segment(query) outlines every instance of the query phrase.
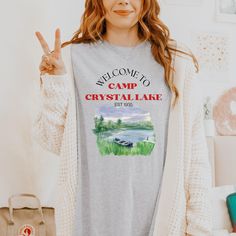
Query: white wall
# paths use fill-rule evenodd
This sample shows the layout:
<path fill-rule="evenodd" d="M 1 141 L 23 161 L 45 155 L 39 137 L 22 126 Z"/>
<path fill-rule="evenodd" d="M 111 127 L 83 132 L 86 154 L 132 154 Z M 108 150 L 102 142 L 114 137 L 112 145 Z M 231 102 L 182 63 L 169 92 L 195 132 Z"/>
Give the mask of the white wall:
<path fill-rule="evenodd" d="M 204 91 L 204 95 L 207 96 L 208 95 L 212 97 L 212 102 L 214 102 L 221 93 L 228 88 L 236 85 L 236 43 L 236 23 L 230 23 L 220 22 L 216 20 L 216 0 L 210 0 L 198 1 L 202 3 L 198 6 L 182 5 L 173 5 L 167 4 L 165 0 L 161 0 L 161 18 L 168 26 L 172 35 L 172 37 L 184 43 L 191 48 L 195 55 L 197 52 L 197 38 L 198 34 L 203 33 L 208 33 L 218 34 L 226 36 L 229 40 L 229 65 L 227 70 L 213 70 L 201 69 L 199 75 L 200 80 L 201 78 L 201 84 Z"/>
<path fill-rule="evenodd" d="M 0 23 L 1 35 L 1 41 L 0 45 L 1 55 L 0 117 L 0 198 L 0 206 L 6 205 L 8 196 L 14 193 L 25 192 L 31 192 L 37 194 L 44 205 L 52 205 L 55 182 L 56 181 L 59 161 L 58 157 L 45 152 L 30 139 L 32 119 L 35 115 L 39 100 L 39 73 L 38 68 L 41 58 L 43 52 L 34 33 L 36 31 L 41 31 L 52 48 L 54 41 L 54 32 L 56 27 L 60 27 L 62 35 L 62 41 L 68 40 L 79 25 L 81 15 L 84 5 L 84 0 L 71 0 L 70 2 L 63 0 L 59 2 L 54 0 L 30 1 L 23 0 L 19 1 L 5 1 L 1 5 Z M 214 19 L 214 0 L 205 0 L 201 6 L 197 7 L 170 6 L 166 5 L 162 2 L 162 17 L 169 27 L 174 37 L 183 42 L 194 49 L 193 39 L 198 31 L 218 31 L 229 35 L 232 41 L 236 41 L 236 24 L 216 23 Z M 232 44 L 231 53 L 232 59 L 231 59 L 229 72 L 213 73 L 216 77 L 224 78 L 219 82 L 215 82 L 212 73 L 205 72 L 201 74 L 202 85 L 206 94 L 210 94 L 214 97 L 225 87 L 232 86 L 236 80 L 236 67 L 233 60 L 236 53 L 236 46 Z"/>

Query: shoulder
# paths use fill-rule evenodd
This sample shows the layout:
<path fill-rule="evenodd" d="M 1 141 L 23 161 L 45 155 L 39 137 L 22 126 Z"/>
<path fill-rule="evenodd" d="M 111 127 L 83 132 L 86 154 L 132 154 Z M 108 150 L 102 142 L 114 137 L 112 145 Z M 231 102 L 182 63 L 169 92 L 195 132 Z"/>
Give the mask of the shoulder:
<path fill-rule="evenodd" d="M 72 52 L 76 51 L 83 52 L 87 52 L 91 50 L 93 50 L 100 46 L 100 41 L 95 41 L 97 42 L 85 42 L 75 43 L 71 44 L 71 50 Z"/>
<path fill-rule="evenodd" d="M 82 60 L 87 56 L 85 55 L 89 55 L 90 50 L 92 47 L 92 45 L 87 43 L 82 43 L 83 42 L 79 43 L 71 43 L 63 47 L 61 51 L 62 51 L 62 56 L 66 63 L 72 63 L 73 59 L 76 58 L 76 60 Z"/>
<path fill-rule="evenodd" d="M 169 47 L 170 47 L 176 51 L 173 52 L 172 50 L 172 52 L 176 57 L 181 58 L 186 60 L 190 60 L 191 58 L 192 57 L 188 56 L 192 54 L 192 52 L 189 46 L 185 43 L 181 41 L 173 40 L 169 40 L 169 44 L 168 42 Z"/>
<path fill-rule="evenodd" d="M 184 104 L 190 104 L 189 112 L 187 113 L 191 113 L 192 120 L 192 122 L 194 118 L 202 107 L 204 97 L 200 78 L 198 75 L 193 58 L 191 57 L 192 53 L 191 49 L 185 44 L 181 42 L 178 42 L 174 45 L 177 45 L 176 60 L 175 64 L 176 76 L 176 80 L 182 80 L 183 84 L 183 95 L 185 99 L 189 101 Z M 184 53 L 190 54 L 188 55 L 185 55 Z M 191 112 L 190 111 L 191 109 L 193 111 Z"/>
<path fill-rule="evenodd" d="M 62 48 L 62 54 L 70 54 L 76 52 L 81 52 L 79 53 L 88 52 L 88 50 L 91 50 L 99 46 L 100 43 L 98 42 L 91 42 L 89 43 L 82 42 L 78 43 L 71 43 L 63 47 Z"/>
<path fill-rule="evenodd" d="M 192 51 L 189 46 L 188 46 L 184 43 L 180 41 L 172 40 L 171 42 L 170 40 L 169 46 L 174 50 L 171 50 L 173 61 L 173 63 L 172 61 L 174 67 L 177 72 L 181 73 L 182 77 L 194 78 L 197 73 L 197 67 L 198 65 L 197 60 L 192 52 Z"/>

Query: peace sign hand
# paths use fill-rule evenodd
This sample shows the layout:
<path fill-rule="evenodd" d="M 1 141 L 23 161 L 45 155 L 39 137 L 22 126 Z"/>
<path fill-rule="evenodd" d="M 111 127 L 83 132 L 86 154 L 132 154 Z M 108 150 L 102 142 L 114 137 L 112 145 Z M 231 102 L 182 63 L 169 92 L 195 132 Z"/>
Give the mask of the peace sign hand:
<path fill-rule="evenodd" d="M 60 34 L 60 30 L 58 27 L 55 32 L 55 41 L 54 50 L 51 52 L 47 43 L 44 38 L 40 32 L 35 32 L 36 35 L 41 45 L 44 52 L 44 54 L 42 57 L 41 63 L 40 64 L 39 69 L 42 75 L 47 73 L 51 75 L 62 75 L 66 73 L 66 70 L 65 65 L 62 59 L 61 52 L 61 43 Z"/>

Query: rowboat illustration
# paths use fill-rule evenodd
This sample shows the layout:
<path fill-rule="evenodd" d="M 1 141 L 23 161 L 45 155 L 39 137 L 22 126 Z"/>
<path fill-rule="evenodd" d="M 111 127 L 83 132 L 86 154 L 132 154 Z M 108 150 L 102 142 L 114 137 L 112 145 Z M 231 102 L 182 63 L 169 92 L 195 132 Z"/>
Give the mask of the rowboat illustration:
<path fill-rule="evenodd" d="M 133 143 L 132 142 L 123 140 L 119 138 L 114 138 L 113 141 L 118 144 L 124 146 L 129 147 L 133 147 Z"/>

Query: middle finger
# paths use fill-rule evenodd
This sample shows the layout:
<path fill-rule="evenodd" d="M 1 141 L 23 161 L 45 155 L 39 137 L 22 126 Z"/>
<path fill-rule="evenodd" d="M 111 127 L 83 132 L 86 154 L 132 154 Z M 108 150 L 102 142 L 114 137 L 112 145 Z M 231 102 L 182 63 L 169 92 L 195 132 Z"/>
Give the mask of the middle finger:
<path fill-rule="evenodd" d="M 60 33 L 60 29 L 58 28 L 55 33 L 55 47 L 54 45 L 55 49 L 54 50 L 56 54 L 56 56 L 59 56 L 61 52 L 61 46 Z"/>

